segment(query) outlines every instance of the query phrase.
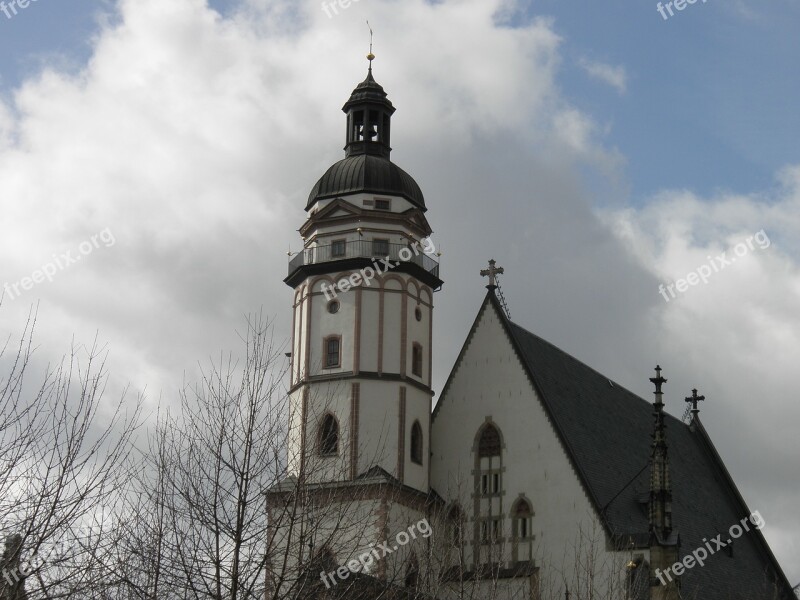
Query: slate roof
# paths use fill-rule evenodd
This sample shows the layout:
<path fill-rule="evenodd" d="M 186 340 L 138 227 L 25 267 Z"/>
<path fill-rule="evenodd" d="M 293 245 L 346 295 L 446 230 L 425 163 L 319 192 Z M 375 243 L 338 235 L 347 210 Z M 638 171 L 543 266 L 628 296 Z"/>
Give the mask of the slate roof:
<path fill-rule="evenodd" d="M 646 540 L 648 532 L 647 497 L 649 490 L 649 464 L 653 427 L 653 406 L 555 346 L 507 319 L 494 293 L 490 290 L 485 301 L 493 305 L 519 355 L 552 423 L 568 453 L 585 489 L 611 535 Z M 701 423 L 695 430 L 668 414 L 666 420 L 673 498 L 673 525 L 680 537 L 680 557 L 687 555 L 721 532 L 723 542 L 727 540 L 729 528 L 751 514 Z M 683 598 L 700 598 L 704 600 L 729 600 L 736 598 L 751 600 L 794 599 L 790 585 L 760 532 L 750 525 L 750 530 L 734 542 L 732 558 L 723 548 L 711 556 L 703 567 L 696 566 L 681 577 Z M 675 404 L 679 392 L 665 387 L 665 404 Z M 779 595 L 773 597 L 771 583 L 776 580 L 782 589 Z"/>
<path fill-rule="evenodd" d="M 357 154 L 343 159 L 332 165 L 316 183 L 309 194 L 306 210 L 308 210 L 319 200 L 356 193 L 364 192 L 402 197 L 421 209 L 426 210 L 424 196 L 418 184 L 409 174 L 386 158 L 367 154 Z"/>

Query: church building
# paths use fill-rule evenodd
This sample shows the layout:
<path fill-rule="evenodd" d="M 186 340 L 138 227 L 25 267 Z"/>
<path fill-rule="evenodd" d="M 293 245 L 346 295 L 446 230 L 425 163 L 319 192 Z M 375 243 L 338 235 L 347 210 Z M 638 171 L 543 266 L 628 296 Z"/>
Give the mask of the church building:
<path fill-rule="evenodd" d="M 485 271 L 487 292 L 472 323 L 437 344 L 466 340 L 433 409 L 432 372 L 434 298 L 443 286 L 422 191 L 414 179 L 391 160 L 391 122 L 395 108 L 373 76 L 371 52 L 369 72 L 345 103 L 345 155 L 314 184 L 306 204 L 307 219 L 300 229 L 304 249 L 291 258 L 285 283 L 293 290 L 292 335 L 286 473 L 266 499 L 270 522 L 266 598 L 618 600 L 791 600 L 792 589 L 761 533 L 765 518 L 745 503 L 699 418 L 703 397 L 695 390 L 670 390 L 663 369 L 641 375 L 653 382 L 653 400 L 643 399 L 509 319 L 498 290 L 497 277 L 502 271 L 492 259 Z M 665 413 L 665 405 L 689 407 L 691 418 L 688 424 Z"/>

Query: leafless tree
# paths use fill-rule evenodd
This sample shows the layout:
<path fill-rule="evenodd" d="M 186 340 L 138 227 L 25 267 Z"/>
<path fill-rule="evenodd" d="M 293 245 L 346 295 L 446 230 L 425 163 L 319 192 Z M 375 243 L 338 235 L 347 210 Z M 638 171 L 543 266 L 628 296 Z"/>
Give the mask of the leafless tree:
<path fill-rule="evenodd" d="M 125 479 L 124 468 L 139 421 L 141 403 L 137 400 L 128 407 L 124 393 L 112 407 L 102 401 L 106 385 L 105 354 L 96 341 L 88 347 L 73 343 L 71 352 L 58 365 L 42 367 L 36 364 L 33 341 L 37 314 L 32 308 L 17 344 L 12 344 L 10 335 L 0 347 L 0 435 L 0 519 L 6 550 L 0 575 L 0 597 L 16 598 L 25 591 L 28 599 L 65 597 L 79 590 L 92 589 L 97 583 L 91 576 L 106 549 L 110 524 L 107 518 L 121 481 Z"/>

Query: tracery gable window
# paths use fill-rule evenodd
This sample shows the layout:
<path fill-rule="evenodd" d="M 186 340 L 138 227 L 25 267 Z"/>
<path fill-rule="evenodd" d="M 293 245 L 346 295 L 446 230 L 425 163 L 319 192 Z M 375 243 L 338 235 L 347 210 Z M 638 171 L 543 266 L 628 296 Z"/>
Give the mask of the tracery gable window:
<path fill-rule="evenodd" d="M 501 546 L 505 540 L 505 536 L 511 533 L 505 520 L 508 514 L 503 508 L 503 475 L 504 471 L 503 460 L 504 448 L 502 435 L 498 427 L 492 421 L 489 416 L 476 433 L 474 445 L 474 461 L 475 526 L 473 534 L 478 543 L 474 556 L 475 563 L 486 566 L 497 563 L 500 558 Z"/>
<path fill-rule="evenodd" d="M 478 453 L 480 458 L 498 456 L 501 454 L 501 438 L 498 430 L 493 424 L 487 424 L 483 429 L 479 440 L 478 449 Z"/>
<path fill-rule="evenodd" d="M 338 422 L 334 416 L 329 413 L 323 418 L 319 433 L 319 453 L 323 456 L 338 455 L 339 426 Z"/>

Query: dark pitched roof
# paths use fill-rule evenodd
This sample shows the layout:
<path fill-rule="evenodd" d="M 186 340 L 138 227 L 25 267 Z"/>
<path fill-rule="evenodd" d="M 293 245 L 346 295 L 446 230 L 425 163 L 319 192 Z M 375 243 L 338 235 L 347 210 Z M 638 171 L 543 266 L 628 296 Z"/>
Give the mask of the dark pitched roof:
<path fill-rule="evenodd" d="M 622 538 L 648 539 L 647 498 L 649 487 L 649 462 L 653 425 L 652 405 L 548 342 L 507 319 L 494 293 L 490 291 L 479 314 L 491 303 L 501 320 L 587 492 L 610 534 Z M 723 542 L 728 539 L 728 529 L 751 514 L 701 424 L 694 430 L 668 414 L 666 419 L 673 494 L 673 523 L 681 541 L 680 556 L 687 555 L 721 532 Z M 681 577 L 684 598 L 698 597 L 707 600 L 728 600 L 741 597 L 749 600 L 772 599 L 770 583 L 776 579 L 783 592 L 777 598 L 793 598 L 789 584 L 760 532 L 750 525 L 751 530 L 734 542 L 732 558 L 722 549 L 710 557 L 704 567 L 695 566 Z M 671 393 L 667 387 L 665 401 L 669 406 Z"/>

